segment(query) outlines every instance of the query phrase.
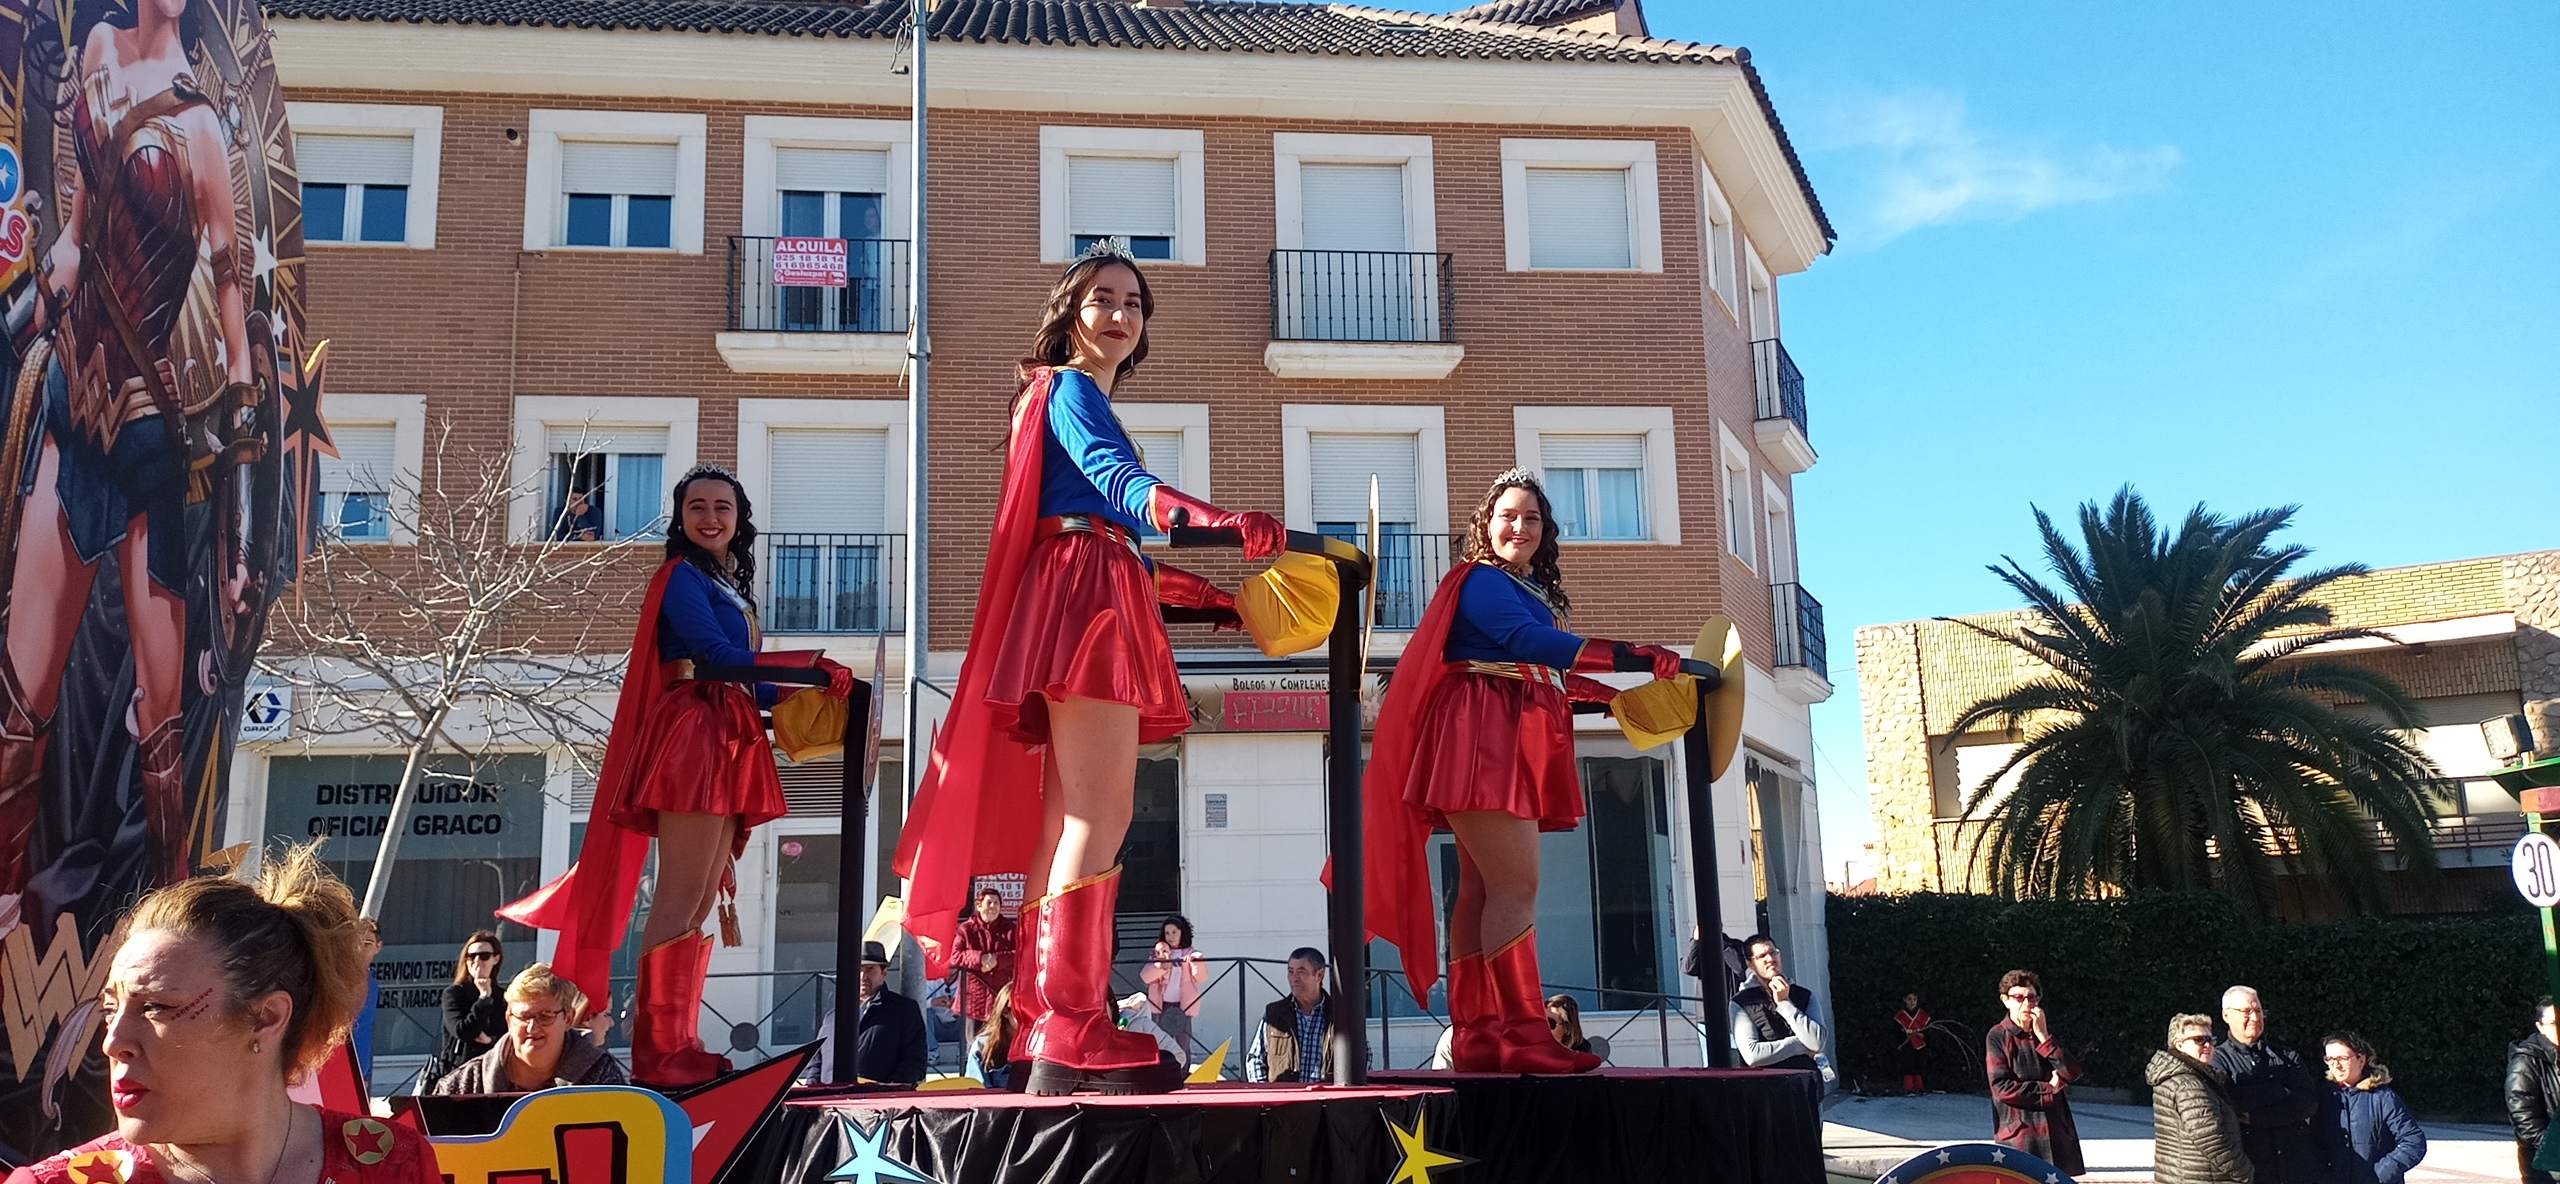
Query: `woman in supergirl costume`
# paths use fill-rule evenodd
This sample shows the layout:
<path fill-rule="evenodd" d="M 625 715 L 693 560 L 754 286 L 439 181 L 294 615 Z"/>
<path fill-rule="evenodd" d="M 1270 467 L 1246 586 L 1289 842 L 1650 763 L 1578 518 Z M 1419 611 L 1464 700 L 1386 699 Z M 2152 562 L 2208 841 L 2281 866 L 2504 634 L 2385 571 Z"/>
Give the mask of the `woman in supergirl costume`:
<path fill-rule="evenodd" d="M 1402 952 L 1416 999 L 1427 996 L 1436 960 L 1432 888 L 1424 860 L 1431 830 L 1455 833 L 1461 875 L 1450 921 L 1448 1003 L 1453 1026 L 1452 1063 L 1455 1070 L 1545 1073 L 1589 1071 L 1599 1058 L 1566 1049 L 1550 1034 L 1537 960 L 1534 925 L 1541 831 L 1572 830 L 1586 810 L 1577 780 L 1569 700 L 1607 702 L 1615 690 L 1574 672 L 1611 671 L 1629 654 L 1647 660 L 1658 678 L 1677 675 L 1681 658 L 1666 648 L 1577 636 L 1560 627 L 1570 605 L 1562 584 L 1551 504 L 1534 476 L 1516 468 L 1500 475 L 1472 517 L 1464 562 L 1443 579 L 1391 678 L 1364 781 L 1368 927 Z"/>
<path fill-rule="evenodd" d="M 1239 529 L 1247 558 L 1270 557 L 1285 546 L 1285 531 L 1269 514 L 1231 513 L 1186 496 L 1149 474 L 1110 409 L 1109 394 L 1144 358 L 1153 296 L 1134 264 L 1121 254 L 1096 254 L 1077 261 L 1056 283 L 1020 379 L 989 559 L 950 716 L 939 733 L 893 867 L 909 881 L 908 924 L 940 970 L 974 877 L 1020 872 L 1028 877 L 1012 1003 L 1019 1026 L 1013 1059 L 1032 1061 L 1032 1093 L 1132 1092 L 1154 1077 L 1160 1054 L 1152 1038 L 1118 1030 L 1108 995 L 1120 867 L 1114 862 L 1132 815 L 1137 748 L 1184 732 L 1191 720 L 1159 607 L 1232 608 L 1233 598 L 1191 573 L 1141 557 L 1137 532 L 1182 524 Z"/>
<path fill-rule="evenodd" d="M 831 675 L 825 693 L 841 698 L 851 690 L 851 672 L 814 652 L 758 653 L 752 507 L 733 474 L 708 464 L 688 472 L 675 486 L 666 552 L 643 604 L 586 833 L 577 862 L 556 881 L 498 910 L 499 916 L 562 934 L 552 967 L 586 994 L 590 1016 L 609 999 L 610 959 L 626 931 L 651 836 L 658 840 L 657 887 L 643 931 L 633 1032 L 632 1077 L 663 1088 L 698 1084 L 728 1070 L 726 1059 L 701 1047 L 697 1019 L 712 942 L 700 928 L 723 890 L 734 890 L 734 863 L 752 827 L 783 815 L 786 809 L 759 709 L 776 701 L 776 687 L 696 680 L 695 665 L 730 667 L 757 665 L 816 666 Z"/>

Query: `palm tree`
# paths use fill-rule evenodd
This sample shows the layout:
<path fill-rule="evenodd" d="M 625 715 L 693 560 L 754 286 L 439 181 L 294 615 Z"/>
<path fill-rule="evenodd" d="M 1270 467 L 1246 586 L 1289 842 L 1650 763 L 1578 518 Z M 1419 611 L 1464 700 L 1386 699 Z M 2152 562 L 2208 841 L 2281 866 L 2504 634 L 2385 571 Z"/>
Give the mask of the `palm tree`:
<path fill-rule="evenodd" d="M 1991 569 L 2031 606 L 2024 628 L 2002 629 L 1952 622 L 2032 655 L 2053 671 L 1971 704 L 1950 725 L 1950 738 L 1982 726 L 2027 733 L 2010 758 L 1969 790 L 1967 816 L 1991 806 L 1973 847 L 1995 890 L 2009 896 L 2078 896 L 2123 889 L 2224 887 L 2260 918 L 2272 912 L 2276 873 L 2285 865 L 2325 880 L 2367 912 L 2382 903 L 2384 867 L 2374 839 L 2377 821 L 2412 869 L 2435 869 L 2427 817 L 2450 786 L 2401 732 L 2415 728 L 2412 699 L 2390 678 L 2358 666 L 2298 655 L 2327 642 L 2387 636 L 2367 629 L 2335 627 L 2320 590 L 2365 568 L 2345 564 L 2287 578 L 2307 549 L 2268 541 L 2289 523 L 2294 507 L 2263 510 L 2230 521 L 2196 506 L 2173 535 L 2163 534 L 2143 498 L 2126 486 L 2104 507 L 2082 504 L 2078 549 L 2037 509 L 2046 562 L 2062 586 L 2048 586 L 2010 557 Z M 2338 708 L 2341 700 L 2361 700 L 2388 723 L 2379 725 Z M 1993 802 L 1996 784 L 2018 770 L 2014 790 Z"/>

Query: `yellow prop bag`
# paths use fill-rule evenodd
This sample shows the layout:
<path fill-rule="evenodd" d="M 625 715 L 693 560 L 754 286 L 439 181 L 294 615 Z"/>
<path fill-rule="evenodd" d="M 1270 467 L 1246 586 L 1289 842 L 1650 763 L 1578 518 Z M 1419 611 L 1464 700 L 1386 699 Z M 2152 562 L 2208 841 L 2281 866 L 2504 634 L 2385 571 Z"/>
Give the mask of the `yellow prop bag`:
<path fill-rule="evenodd" d="M 1324 643 L 1333 629 L 1339 605 L 1340 579 L 1333 563 L 1318 556 L 1289 552 L 1279 557 L 1268 569 L 1248 579 L 1236 595 L 1236 610 L 1259 651 L 1267 657 L 1282 657 L 1301 653 Z"/>
<path fill-rule="evenodd" d="M 797 690 L 785 696 L 772 711 L 774 742 L 794 764 L 841 754 L 849 708 L 845 700 L 827 696 L 821 688 L 808 687 Z"/>
<path fill-rule="evenodd" d="M 1684 734 L 1697 723 L 1698 697 L 1696 679 L 1687 674 L 1668 680 L 1655 680 L 1618 694 L 1611 703 L 1611 711 L 1626 738 L 1639 750 L 1648 749 Z"/>

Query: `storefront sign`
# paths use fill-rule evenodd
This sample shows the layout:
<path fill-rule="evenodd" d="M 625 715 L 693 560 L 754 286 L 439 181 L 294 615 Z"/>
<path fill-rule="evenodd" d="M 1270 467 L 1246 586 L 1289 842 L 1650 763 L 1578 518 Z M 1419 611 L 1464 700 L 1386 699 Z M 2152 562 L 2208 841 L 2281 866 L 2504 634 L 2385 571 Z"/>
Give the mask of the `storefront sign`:
<path fill-rule="evenodd" d="M 841 288 L 847 286 L 848 241 L 840 238 L 805 237 L 782 237 L 774 240 L 772 259 L 773 283 L 779 287 L 828 287 Z"/>
<path fill-rule="evenodd" d="M 1222 731 L 1322 731 L 1328 726 L 1330 694 L 1323 691 L 1228 691 L 1223 698 Z"/>
<path fill-rule="evenodd" d="M 1325 732 L 1330 726 L 1331 700 L 1328 677 L 1321 673 L 1241 676 L 1195 677 L 1184 680 L 1193 708 L 1196 732 Z M 1373 676 L 1364 678 L 1359 704 L 1362 730 L 1374 728 L 1383 696 L 1383 681 Z"/>
<path fill-rule="evenodd" d="M 293 700 L 293 687 L 278 685 L 247 688 L 244 709 L 238 740 L 243 743 L 280 740 L 290 737 Z"/>

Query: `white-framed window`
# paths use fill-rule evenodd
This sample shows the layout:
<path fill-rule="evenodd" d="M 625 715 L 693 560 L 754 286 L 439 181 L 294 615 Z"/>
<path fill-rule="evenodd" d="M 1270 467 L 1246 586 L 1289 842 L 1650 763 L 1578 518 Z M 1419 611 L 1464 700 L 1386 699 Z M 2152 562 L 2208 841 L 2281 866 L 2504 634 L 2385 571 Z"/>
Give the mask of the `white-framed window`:
<path fill-rule="evenodd" d="M 287 103 L 295 142 L 296 168 L 301 181 L 305 243 L 398 246 L 423 249 L 434 247 L 439 191 L 442 109 L 435 106 L 306 102 Z"/>
<path fill-rule="evenodd" d="M 591 541 L 631 538 L 664 528 L 672 482 L 695 464 L 699 416 L 697 400 L 688 398 L 603 396 L 519 396 L 515 409 L 518 524 L 523 537 Z"/>
<path fill-rule="evenodd" d="M 1202 500 L 1212 499 L 1208 436 L 1209 413 L 1208 404 L 1119 402 L 1112 408 L 1139 453 L 1142 465 L 1159 480 Z M 1141 532 L 1148 538 L 1163 537 L 1149 525 Z"/>
<path fill-rule="evenodd" d="M 1719 423 L 1717 427 L 1720 460 L 1719 489 L 1722 511 L 1721 515 L 1727 550 L 1747 567 L 1756 567 L 1754 534 L 1759 525 L 1752 511 L 1750 453 L 1730 429 Z"/>
<path fill-rule="evenodd" d="M 1707 268 L 1709 289 L 1718 297 L 1727 316 L 1738 320 L 1740 299 L 1737 277 L 1734 213 L 1731 204 L 1705 162 L 1701 159 L 1699 166 L 1703 234 L 1706 238 L 1701 253 Z"/>
<path fill-rule="evenodd" d="M 1663 407 L 1578 406 L 1514 407 L 1515 453 L 1519 466 L 1540 472 L 1556 511 L 1561 542 L 1642 542 L 1674 545 L 1681 540 L 1672 408 Z"/>
<path fill-rule="evenodd" d="M 1663 269 L 1655 143 L 1648 140 L 1566 140 L 1505 138 L 1501 143 L 1507 269 L 1512 270 L 1593 270 L 1659 272 Z"/>
<path fill-rule="evenodd" d="M 1341 537 L 1365 547 L 1371 478 L 1378 486 L 1380 536 L 1373 555 L 1379 628 L 1403 630 L 1414 628 L 1434 586 L 1453 560 L 1446 486 L 1446 446 L 1443 408 L 1436 406 L 1360 406 L 1288 404 L 1283 406 L 1284 512 L 1290 527 Z"/>
<path fill-rule="evenodd" d="M 339 455 L 320 457 L 315 483 L 314 523 L 323 536 L 351 542 L 414 542 L 416 499 L 423 457 L 424 396 L 332 393 L 329 398 L 328 430 Z"/>
<path fill-rule="evenodd" d="M 706 121 L 701 114 L 535 109 L 529 113 L 524 245 L 526 249 L 662 250 L 694 255 L 702 252 Z"/>
<path fill-rule="evenodd" d="M 1275 240 L 1281 255 L 1274 275 L 1281 338 L 1374 341 L 1437 341 L 1442 336 L 1441 276 L 1436 244 L 1436 208 L 1432 140 L 1430 136 L 1314 133 L 1274 133 Z"/>
<path fill-rule="evenodd" d="M 1795 583 L 1798 578 L 1796 566 L 1795 537 L 1790 498 L 1773 477 L 1763 472 L 1760 479 L 1762 514 L 1767 542 L 1765 573 L 1769 584 Z"/>
<path fill-rule="evenodd" d="M 745 118 L 741 226 L 746 243 L 740 259 L 742 308 L 759 314 L 749 318 L 785 331 L 899 332 L 908 303 L 910 140 L 906 121 L 811 117 L 749 116 Z M 846 284 L 843 288 L 777 287 L 773 282 L 769 239 L 778 236 L 846 239 Z"/>
<path fill-rule="evenodd" d="M 904 403 L 890 400 L 748 399 L 740 403 L 741 482 L 756 505 L 759 529 L 759 595 L 766 629 L 774 632 L 855 634 L 902 630 L 905 597 L 906 455 L 908 435 Z"/>
<path fill-rule="evenodd" d="M 1067 262 L 1102 238 L 1123 237 L 1135 258 L 1195 266 L 1206 264 L 1204 137 L 1197 129 L 1139 129 L 1045 126 L 1040 129 L 1041 167 L 1041 250 L 1044 261 Z"/>
<path fill-rule="evenodd" d="M 1749 310 L 1748 314 L 1751 340 L 1759 340 L 1777 337 L 1779 333 L 1773 279 L 1754 246 L 1745 238 L 1742 244 L 1745 258 Z"/>

